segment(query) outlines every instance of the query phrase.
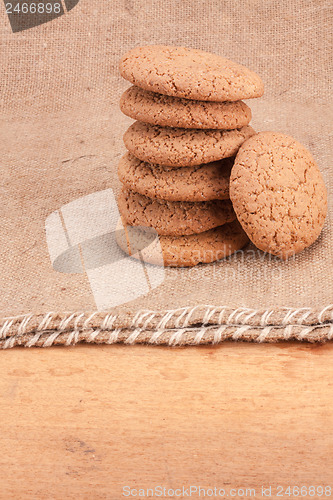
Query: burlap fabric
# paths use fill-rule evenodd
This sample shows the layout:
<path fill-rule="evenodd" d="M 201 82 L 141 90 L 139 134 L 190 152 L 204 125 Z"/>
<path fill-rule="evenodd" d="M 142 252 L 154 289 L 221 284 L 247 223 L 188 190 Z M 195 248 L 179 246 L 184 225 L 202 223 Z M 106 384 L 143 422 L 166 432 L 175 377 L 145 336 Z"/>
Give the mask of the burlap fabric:
<path fill-rule="evenodd" d="M 230 339 L 264 341 L 287 339 L 322 341 L 333 338 L 333 283 L 332 192 L 331 149 L 332 116 L 330 86 L 332 62 L 332 3 L 328 0 L 304 1 L 211 0 L 117 1 L 81 0 L 74 9 L 51 22 L 22 32 L 12 33 L 6 14 L 1 10 L 1 210 L 2 232 L 1 247 L 0 346 L 4 348 L 16 345 L 41 346 L 87 342 L 149 342 L 159 344 L 199 344 Z M 111 188 L 116 194 L 119 187 L 116 170 L 117 163 L 124 150 L 122 135 L 131 121 L 119 113 L 118 99 L 128 84 L 119 77 L 118 62 L 121 54 L 136 45 L 152 43 L 183 45 L 215 52 L 249 66 L 262 76 L 266 86 L 264 98 L 248 102 L 252 109 L 254 129 L 281 131 L 294 136 L 312 151 L 324 175 L 329 190 L 329 214 L 322 236 L 312 247 L 287 263 L 265 256 L 251 246 L 244 252 L 219 263 L 188 269 L 166 269 L 157 286 L 123 303 L 108 308 L 107 291 L 100 290 L 87 270 L 75 272 L 75 263 L 69 268 L 59 252 L 52 255 L 54 242 L 47 241 L 47 220 L 52 240 L 52 214 L 74 201 L 95 194 L 94 202 L 103 213 L 103 193 Z M 73 227 L 83 239 L 85 228 L 84 217 L 79 217 Z"/>

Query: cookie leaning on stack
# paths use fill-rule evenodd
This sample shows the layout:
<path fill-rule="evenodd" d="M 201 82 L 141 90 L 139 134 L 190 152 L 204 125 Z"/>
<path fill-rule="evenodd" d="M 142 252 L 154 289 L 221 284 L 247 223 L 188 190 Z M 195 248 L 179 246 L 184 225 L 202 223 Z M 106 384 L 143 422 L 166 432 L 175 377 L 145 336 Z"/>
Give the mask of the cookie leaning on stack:
<path fill-rule="evenodd" d="M 230 179 L 230 196 L 238 219 L 244 230 L 252 242 L 261 250 L 270 254 L 286 259 L 297 254 L 314 243 L 319 236 L 323 227 L 327 213 L 327 191 L 323 177 L 311 153 L 301 144 L 292 137 L 281 133 L 269 132 L 261 132 L 252 137 L 241 146 L 235 160 Z"/>
<path fill-rule="evenodd" d="M 124 187 L 119 199 L 119 208 L 124 225 L 151 227 L 157 231 L 165 265 L 176 266 L 192 266 L 201 262 L 206 263 L 220 259 L 240 249 L 248 242 L 248 238 L 238 223 L 229 198 L 229 180 L 233 159 L 242 143 L 256 133 L 249 125 L 251 118 L 250 108 L 240 100 L 257 97 L 263 95 L 263 84 L 257 75 L 245 67 L 221 57 L 198 50 L 165 46 L 148 46 L 132 49 L 121 59 L 120 68 L 122 76 L 133 84 L 122 96 L 120 106 L 124 113 L 137 121 L 124 134 L 124 143 L 129 152 L 121 159 L 118 170 L 119 177 Z M 154 251 L 144 253 L 144 260 L 155 263 Z M 130 254 L 130 245 L 117 241 L 123 250 Z"/>

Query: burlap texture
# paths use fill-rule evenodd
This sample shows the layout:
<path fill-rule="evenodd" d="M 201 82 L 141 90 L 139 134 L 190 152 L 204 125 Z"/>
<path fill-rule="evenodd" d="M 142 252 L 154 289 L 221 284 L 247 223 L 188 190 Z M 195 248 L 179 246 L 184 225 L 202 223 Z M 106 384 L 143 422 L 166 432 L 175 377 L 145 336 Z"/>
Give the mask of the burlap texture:
<path fill-rule="evenodd" d="M 333 260 L 331 151 L 332 147 L 331 71 L 332 67 L 332 6 L 329 0 L 304 1 L 238 0 L 217 1 L 161 0 L 107 2 L 94 0 L 81 0 L 73 10 L 49 23 L 18 33 L 12 33 L 5 11 L 1 16 L 1 194 L 2 243 L 1 248 L 0 346 L 68 344 L 83 340 L 90 342 L 140 342 L 193 344 L 222 341 L 227 338 L 266 341 L 294 338 L 313 341 L 330 339 L 332 334 L 332 264 Z M 247 102 L 253 113 L 252 126 L 257 130 L 274 130 L 292 135 L 311 150 L 323 173 L 329 193 L 329 213 L 322 236 L 311 248 L 287 262 L 265 256 L 251 246 L 242 254 L 214 264 L 187 269 L 166 269 L 164 281 L 149 293 L 114 308 L 96 312 L 96 303 L 86 274 L 60 272 L 52 267 L 45 232 L 45 222 L 48 216 L 73 200 L 110 188 L 119 190 L 116 165 L 124 150 L 122 135 L 132 120 L 121 115 L 118 105 L 119 97 L 128 84 L 120 78 L 117 65 L 121 55 L 134 46 L 155 43 L 187 46 L 214 52 L 246 65 L 260 74 L 265 84 L 265 97 Z"/>

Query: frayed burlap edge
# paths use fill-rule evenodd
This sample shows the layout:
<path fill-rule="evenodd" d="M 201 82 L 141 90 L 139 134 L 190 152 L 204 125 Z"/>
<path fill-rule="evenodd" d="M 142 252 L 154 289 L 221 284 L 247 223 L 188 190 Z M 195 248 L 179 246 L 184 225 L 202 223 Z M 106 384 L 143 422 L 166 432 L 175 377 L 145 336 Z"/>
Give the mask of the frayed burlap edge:
<path fill-rule="evenodd" d="M 242 307 L 235 309 L 227 307 L 203 305 L 187 307 L 160 312 L 148 310 L 140 311 L 134 315 L 129 312 L 114 314 L 107 312 L 88 312 L 30 314 L 0 319 L 0 348 L 4 349 L 16 346 L 35 347 L 49 347 L 53 345 L 73 345 L 79 342 L 114 344 L 112 343 L 166 345 L 172 346 L 181 345 L 217 344 L 227 340 L 239 340 L 253 342 L 274 342 L 292 340 L 314 342 L 324 342 L 333 339 L 333 304 L 320 309 L 306 308 L 276 308 L 257 310 Z"/>

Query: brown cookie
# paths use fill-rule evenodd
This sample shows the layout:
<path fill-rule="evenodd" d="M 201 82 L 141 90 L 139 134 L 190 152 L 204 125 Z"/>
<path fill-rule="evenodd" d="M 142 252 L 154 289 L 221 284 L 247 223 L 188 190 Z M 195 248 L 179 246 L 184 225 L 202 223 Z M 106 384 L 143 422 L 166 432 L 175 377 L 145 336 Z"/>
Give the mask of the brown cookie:
<path fill-rule="evenodd" d="M 120 63 L 120 71 L 122 76 L 133 84 L 146 90 L 181 98 L 208 101 L 234 101 L 263 96 L 263 83 L 258 75 L 244 66 L 217 55 L 194 49 L 182 47 L 157 45 L 151 46 L 136 47 L 124 55 Z"/>
<path fill-rule="evenodd" d="M 202 202 L 182 202 L 151 199 L 143 195 L 134 192 L 130 190 L 123 189 L 118 199 L 118 207 L 124 221 L 130 225 L 150 227 L 154 228 L 158 234 L 175 236 L 199 233 L 232 221 L 236 218 L 230 200 L 214 200 Z"/>
<path fill-rule="evenodd" d="M 229 184 L 230 174 L 233 163 L 233 158 L 228 158 L 214 162 L 197 166 L 176 168 L 157 165 L 143 162 L 135 157 L 130 153 L 126 153 L 119 162 L 118 171 L 118 175 L 121 182 L 129 189 L 148 197 L 171 201 L 196 201 L 221 200 L 229 198 Z"/>
<path fill-rule="evenodd" d="M 227 102 L 209 102 L 172 97 L 147 91 L 138 87 L 132 86 L 124 92 L 120 100 L 120 109 L 126 115 L 136 120 L 154 125 L 184 128 L 205 129 L 235 129 L 248 125 L 251 119 L 251 110 L 243 101 Z"/>
<path fill-rule="evenodd" d="M 322 176 L 311 154 L 306 148 L 291 137 L 280 133 L 262 132 L 252 137 L 243 144 L 238 153 L 232 170 L 230 182 L 230 196 L 239 220 L 252 242 L 260 249 L 285 259 L 311 245 L 318 237 L 323 227 L 327 211 L 327 193 Z"/>
<path fill-rule="evenodd" d="M 238 220 L 201 233 L 184 236 L 160 236 L 152 242 L 143 229 L 139 227 L 134 233 L 131 231 L 132 227 L 125 225 L 125 230 L 118 230 L 116 233 L 116 239 L 119 246 L 128 254 L 152 264 L 159 265 L 163 264 L 162 259 L 165 266 L 178 267 L 189 267 L 194 266 L 200 263 L 210 263 L 222 259 L 243 248 L 249 242 L 248 238 L 238 222 Z"/>
<path fill-rule="evenodd" d="M 127 149 L 136 157 L 143 161 L 160 165 L 180 167 L 198 165 L 211 162 L 235 155 L 243 142 L 255 133 L 252 127 L 248 126 L 232 130 L 211 130 L 189 129 L 154 126 L 137 121 L 131 125 L 124 135 L 124 142 Z"/>

